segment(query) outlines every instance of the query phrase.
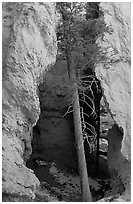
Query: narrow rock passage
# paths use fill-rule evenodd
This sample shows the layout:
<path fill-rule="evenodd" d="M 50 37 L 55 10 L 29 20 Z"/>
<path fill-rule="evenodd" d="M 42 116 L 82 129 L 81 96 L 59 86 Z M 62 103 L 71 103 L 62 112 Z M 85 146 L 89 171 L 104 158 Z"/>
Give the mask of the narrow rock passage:
<path fill-rule="evenodd" d="M 68 87 L 66 87 L 66 83 L 64 83 L 67 78 L 66 75 L 66 70 L 64 66 L 58 65 L 51 70 L 47 75 L 45 84 L 41 86 L 40 90 L 41 114 L 36 126 L 33 129 L 33 137 L 32 146 L 33 150 L 30 159 L 27 163 L 27 167 L 32 169 L 37 177 L 41 183 L 40 187 L 37 192 L 35 201 L 53 201 L 51 200 L 70 202 L 81 202 L 80 183 L 79 179 L 78 170 L 77 156 L 75 144 L 74 135 L 73 118 L 71 114 L 68 114 L 64 117 L 62 117 L 66 111 L 68 107 Z M 107 156 L 100 155 L 100 159 L 99 160 L 100 164 L 99 171 L 96 178 L 95 171 L 96 165 L 96 161 L 95 152 L 92 154 L 86 151 L 86 158 L 88 170 L 89 179 L 91 194 L 92 192 L 93 201 L 96 201 L 104 197 L 107 190 L 110 190 L 110 185 L 109 174 L 107 164 Z M 105 136 L 109 128 L 112 127 L 112 122 L 109 115 L 104 109 L 101 118 L 101 135 Z M 107 151 L 107 140 L 100 139 L 100 147 L 101 151 Z M 88 146 L 85 146 L 86 150 L 87 150 Z"/>
<path fill-rule="evenodd" d="M 95 139 L 99 140 L 98 134 L 89 135 L 89 131 L 95 133 L 90 127 L 87 135 L 83 126 L 86 153 L 87 169 L 93 201 L 99 201 L 102 197 L 102 201 L 108 201 L 131 202 L 131 196 L 131 91 L 131 59 L 130 55 L 131 51 L 131 6 L 130 2 L 86 2 L 77 3 L 73 2 L 67 3 L 58 2 L 54 3 L 42 2 L 2 2 L 2 9 L 2 98 L 2 202 L 9 202 L 74 201 L 81 201 L 75 139 L 74 127 L 72 113 L 68 114 L 68 109 L 73 102 L 72 93 L 72 87 L 67 72 L 66 61 L 69 69 L 71 65 L 71 56 L 75 56 L 74 64 L 76 68 L 77 78 L 76 82 L 79 87 L 79 95 L 83 96 L 86 104 L 86 94 L 81 93 L 85 85 L 79 76 L 90 75 L 92 71 L 95 72 L 96 77 L 100 82 L 103 91 L 103 95 L 108 112 L 101 111 L 100 144 L 100 156 L 98 157 L 95 150 L 89 151 L 88 146 L 87 139 L 93 138 L 90 147 L 96 147 Z M 86 124 L 84 113 L 90 112 L 84 110 L 81 105 L 81 112 L 83 124 Z M 63 10 L 62 17 L 58 15 L 59 3 Z M 70 6 L 74 8 L 74 13 L 69 11 Z M 99 116 L 95 124 L 99 127 Z M 114 125 L 110 119 L 109 112 L 114 122 Z M 98 114 L 99 112 L 99 102 L 98 104 Z"/>

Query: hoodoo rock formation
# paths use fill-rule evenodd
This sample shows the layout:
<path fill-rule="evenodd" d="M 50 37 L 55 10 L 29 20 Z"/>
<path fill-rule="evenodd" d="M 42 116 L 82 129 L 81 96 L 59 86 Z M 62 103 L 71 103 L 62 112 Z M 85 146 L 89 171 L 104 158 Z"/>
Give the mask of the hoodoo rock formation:
<path fill-rule="evenodd" d="M 3 161 L 3 201 L 28 201 L 34 197 L 34 191 L 37 185 L 39 185 L 39 181 L 34 174 L 34 172 L 26 167 L 25 164 L 31 153 L 32 128 L 36 123 L 39 117 L 40 111 L 40 107 L 37 87 L 42 82 L 46 72 L 49 67 L 55 63 L 57 48 L 56 41 L 57 43 L 55 30 L 56 24 L 56 16 L 55 5 L 52 3 L 12 3 L 3 3 L 3 44 L 3 111 L 3 148 L 2 146 Z"/>
<path fill-rule="evenodd" d="M 97 65 L 96 72 L 97 76 L 100 80 L 104 92 L 104 96 L 108 110 L 111 114 L 116 124 L 111 129 L 108 134 L 108 141 L 109 145 L 108 150 L 108 164 L 112 178 L 112 185 L 115 192 L 117 193 L 119 192 L 120 180 L 121 180 L 123 184 L 126 192 L 122 195 L 124 200 L 130 200 L 130 180 L 131 182 L 130 173 L 130 166 L 131 160 L 130 156 L 131 150 L 131 139 L 130 114 L 131 116 L 130 108 L 131 110 L 130 103 L 131 98 L 130 89 L 131 82 L 130 78 L 131 76 L 130 72 L 131 58 L 130 51 L 131 41 L 130 36 L 131 30 L 130 7 L 130 3 L 123 3 L 119 2 L 115 3 L 111 3 L 101 3 L 100 5 L 101 9 L 104 13 L 104 19 L 108 27 L 109 25 L 109 33 L 106 33 L 102 39 L 100 37 L 97 42 L 101 47 L 101 51 L 106 55 L 106 59 L 102 61 Z"/>

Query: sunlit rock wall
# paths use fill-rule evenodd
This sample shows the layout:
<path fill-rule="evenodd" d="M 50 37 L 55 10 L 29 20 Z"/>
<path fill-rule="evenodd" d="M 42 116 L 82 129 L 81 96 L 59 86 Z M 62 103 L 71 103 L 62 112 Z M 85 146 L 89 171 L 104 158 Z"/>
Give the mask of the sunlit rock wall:
<path fill-rule="evenodd" d="M 104 14 L 104 20 L 107 26 L 109 26 L 109 33 L 105 33 L 105 35 L 97 41 L 98 45 L 101 46 L 101 53 L 103 52 L 105 57 L 100 62 L 97 66 L 96 73 L 101 82 L 103 88 L 106 104 L 114 120 L 119 128 L 118 132 L 116 126 L 111 131 L 108 136 L 109 145 L 108 154 L 108 162 L 110 170 L 114 170 L 118 172 L 118 175 L 122 181 L 125 187 L 128 192 L 130 191 L 130 173 L 131 133 L 131 122 L 130 118 L 131 112 L 130 113 L 131 107 L 130 108 L 131 98 L 130 88 L 131 82 L 131 54 L 130 56 L 131 42 L 130 36 L 131 34 L 131 12 L 130 3 L 112 2 L 100 3 L 100 8 Z M 121 133 L 118 133 L 120 129 Z M 127 195 L 127 201 L 129 198 Z"/>
<path fill-rule="evenodd" d="M 3 115 L 3 145 L 2 149 L 3 159 L 2 158 L 3 166 L 2 178 L 3 180 L 3 201 L 26 201 L 34 197 L 34 191 L 39 182 L 32 171 L 25 166 L 25 163 L 31 153 L 32 128 L 36 123 L 39 117 L 40 111 L 40 107 L 37 89 L 38 86 L 42 81 L 49 67 L 55 63 L 57 47 L 56 44 L 56 35 L 55 31 L 56 23 L 55 5 L 52 3 L 12 3 L 3 3 L 2 14 L 3 14 L 2 43 L 3 47 L 2 54 L 3 59 L 2 63 L 3 79 L 3 93 L 2 91 L 3 101 L 2 111 Z"/>

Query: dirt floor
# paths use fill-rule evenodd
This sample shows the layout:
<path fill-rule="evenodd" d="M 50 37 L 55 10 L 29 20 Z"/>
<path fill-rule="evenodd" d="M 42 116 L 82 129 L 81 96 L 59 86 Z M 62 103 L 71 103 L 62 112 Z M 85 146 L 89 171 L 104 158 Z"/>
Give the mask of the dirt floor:
<path fill-rule="evenodd" d="M 52 201 L 77 202 L 81 202 L 82 200 L 80 190 L 80 184 L 79 175 L 74 172 L 69 173 L 68 169 L 59 168 L 59 167 L 56 163 L 52 162 L 47 162 L 39 160 L 38 161 L 38 166 L 37 164 L 35 168 L 34 166 L 34 171 L 41 183 L 40 187 L 37 191 L 36 193 L 36 197 L 35 201 L 39 202 L 46 201 Z M 103 179 L 93 178 L 89 177 L 89 182 L 91 193 L 92 193 L 93 201 L 96 201 L 104 197 L 105 193 L 105 191 L 109 190 L 109 179 Z"/>

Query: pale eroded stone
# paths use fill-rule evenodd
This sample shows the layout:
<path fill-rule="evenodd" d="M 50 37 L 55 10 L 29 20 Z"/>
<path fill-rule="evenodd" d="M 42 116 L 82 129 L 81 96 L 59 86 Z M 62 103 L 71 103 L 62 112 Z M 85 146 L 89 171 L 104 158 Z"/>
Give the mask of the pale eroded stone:
<path fill-rule="evenodd" d="M 112 134 L 112 142 L 109 137 L 109 157 L 108 155 L 109 168 L 117 170 L 120 177 L 126 189 L 130 190 L 130 176 L 131 142 L 131 132 L 130 119 L 131 109 L 130 105 L 131 101 L 130 87 L 131 83 L 131 75 L 130 68 L 131 58 L 130 54 L 131 44 L 130 34 L 131 30 L 130 7 L 130 3 L 112 2 L 100 3 L 101 10 L 104 12 L 104 18 L 106 25 L 110 27 L 110 33 L 105 33 L 103 39 L 99 38 L 97 42 L 100 47 L 101 45 L 101 52 L 105 52 L 106 60 L 101 62 L 97 65 L 96 72 L 97 76 L 100 80 L 103 88 L 106 104 L 114 120 L 123 133 L 123 137 L 120 141 L 118 132 L 113 129 L 110 135 Z"/>
<path fill-rule="evenodd" d="M 2 58 L 3 56 L 3 93 L 2 91 L 3 99 L 3 172 L 3 192 L 4 200 L 10 196 L 17 197 L 22 196 L 29 198 L 34 197 L 33 191 L 39 183 L 38 180 L 32 171 L 25 166 L 25 162 L 31 153 L 31 148 L 32 128 L 36 123 L 39 117 L 40 111 L 40 107 L 37 89 L 38 86 L 42 81 L 49 66 L 55 63 L 57 49 L 55 28 L 56 24 L 55 6 L 54 3 L 16 3 L 10 2 L 8 3 L 3 3 L 3 27 L 2 31 L 3 35 L 2 41 L 3 49 Z"/>

